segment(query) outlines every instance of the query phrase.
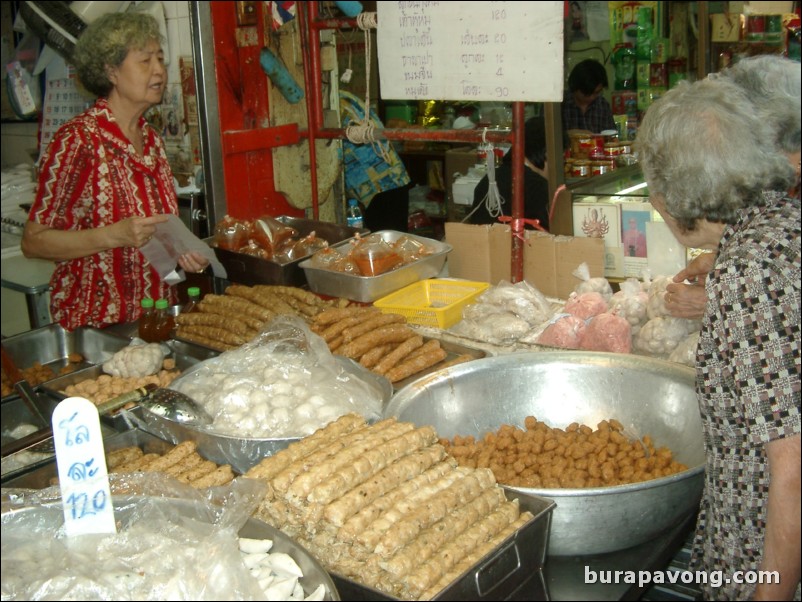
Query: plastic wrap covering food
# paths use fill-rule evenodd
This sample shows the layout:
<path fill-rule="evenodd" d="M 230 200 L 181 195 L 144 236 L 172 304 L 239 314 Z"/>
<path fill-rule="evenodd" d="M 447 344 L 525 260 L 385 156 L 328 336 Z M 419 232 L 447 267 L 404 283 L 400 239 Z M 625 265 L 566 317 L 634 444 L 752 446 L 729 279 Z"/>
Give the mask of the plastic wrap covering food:
<path fill-rule="evenodd" d="M 402 236 L 392 244 L 393 249 L 402 259 L 403 263 L 410 263 L 432 254 L 433 250 L 421 242 L 408 236 Z"/>
<path fill-rule="evenodd" d="M 237 252 L 246 245 L 251 237 L 251 224 L 246 220 L 240 220 L 227 215 L 215 226 L 214 237 L 214 245 L 222 249 Z"/>
<path fill-rule="evenodd" d="M 586 322 L 582 319 L 570 314 L 559 314 L 543 331 L 536 339 L 537 344 L 569 349 L 579 349 L 581 344 L 584 332 L 586 328 Z"/>
<path fill-rule="evenodd" d="M 310 261 L 312 267 L 351 274 L 359 275 L 359 269 L 353 261 L 348 257 L 335 248 L 329 247 L 314 254 Z"/>
<path fill-rule="evenodd" d="M 394 250 L 393 246 L 379 238 L 367 237 L 359 242 L 351 251 L 350 256 L 363 276 L 376 276 L 389 271 L 397 267 L 403 263 L 402 257 Z"/>
<path fill-rule="evenodd" d="M 247 255 L 267 260 L 271 259 L 271 254 L 266 250 L 260 246 L 253 240 L 249 240 L 247 244 L 239 248 L 237 252 Z"/>
<path fill-rule="evenodd" d="M 258 246 L 265 250 L 268 258 L 272 257 L 285 241 L 298 236 L 298 230 L 285 224 L 274 218 L 269 216 L 263 216 L 254 220 L 252 224 L 252 241 Z"/>
<path fill-rule="evenodd" d="M 251 479 L 237 479 L 226 486 L 200 491 L 160 473 L 134 473 L 125 475 L 109 475 L 119 532 L 112 534 L 94 534 L 65 537 L 60 492 L 56 486 L 42 490 L 4 489 L 2 548 L 2 591 L 4 600 L 251 600 L 265 599 L 265 594 L 242 561 L 238 543 L 238 532 L 256 509 L 266 493 L 265 484 Z"/>
<path fill-rule="evenodd" d="M 600 294 L 604 297 L 605 301 L 609 302 L 613 295 L 612 287 L 606 279 L 602 277 L 590 277 L 589 268 L 586 263 L 582 263 L 571 273 L 581 281 L 574 290 L 578 295 L 587 292 L 596 292 Z"/>
<path fill-rule="evenodd" d="M 666 309 L 665 304 L 666 287 L 673 279 L 664 275 L 651 280 L 648 290 L 648 294 L 647 315 L 650 320 L 659 317 L 670 317 L 670 312 Z"/>
<path fill-rule="evenodd" d="M 467 306 L 463 311 L 463 320 L 452 327 L 451 331 L 462 336 L 486 342 L 503 344 L 517 341 L 530 334 L 553 316 L 553 310 L 550 303 L 542 293 L 525 281 L 514 284 L 502 280 L 497 286 L 488 289 L 478 297 L 476 303 Z"/>
<path fill-rule="evenodd" d="M 592 318 L 585 329 L 581 342 L 580 348 L 584 350 L 620 353 L 630 353 L 632 344 L 631 327 L 626 318 L 612 313 L 602 313 Z"/>
<path fill-rule="evenodd" d="M 564 311 L 585 320 L 606 312 L 608 308 L 608 304 L 604 297 L 599 292 L 593 291 L 590 291 L 577 294 L 576 292 L 571 294 L 565 304 Z"/>
<path fill-rule="evenodd" d="M 330 352 L 324 340 L 310 330 L 304 321 L 293 317 L 281 317 L 274 320 L 267 329 L 247 344 L 200 363 L 171 384 L 171 388 L 188 395 L 201 405 L 214 419 L 212 425 L 205 428 L 215 433 L 245 438 L 266 438 L 297 437 L 307 435 L 345 413 L 356 412 L 371 420 L 380 416 L 382 399 L 369 385 L 355 375 L 348 375 Z"/>
<path fill-rule="evenodd" d="M 634 340 L 634 345 L 637 350 L 660 357 L 668 357 L 687 336 L 692 332 L 693 322 L 685 319 L 672 317 L 658 317 L 649 320 L 640 330 Z"/>
<path fill-rule="evenodd" d="M 700 332 L 694 332 L 689 335 L 682 341 L 678 345 L 670 354 L 668 360 L 690 366 L 695 366 L 697 349 L 700 336 Z"/>
<path fill-rule="evenodd" d="M 298 240 L 292 239 L 286 239 L 276 247 L 276 251 L 274 256 L 274 260 L 280 263 L 286 263 L 300 259 L 309 255 L 328 248 L 329 244 L 326 240 L 320 237 L 313 231 L 306 236 Z"/>
<path fill-rule="evenodd" d="M 629 278 L 620 284 L 620 290 L 614 294 L 610 302 L 610 310 L 625 318 L 630 325 L 633 335 L 637 334 L 641 327 L 648 319 L 647 309 L 648 303 L 648 293 L 642 289 L 641 282 L 633 278 Z"/>

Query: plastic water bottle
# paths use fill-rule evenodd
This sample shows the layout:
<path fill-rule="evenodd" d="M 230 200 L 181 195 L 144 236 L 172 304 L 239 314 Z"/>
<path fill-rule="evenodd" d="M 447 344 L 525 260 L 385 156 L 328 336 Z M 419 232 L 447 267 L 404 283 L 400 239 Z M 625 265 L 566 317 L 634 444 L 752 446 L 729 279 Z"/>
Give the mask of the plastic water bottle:
<path fill-rule="evenodd" d="M 348 227 L 360 229 L 364 227 L 364 221 L 362 212 L 356 199 L 349 199 L 346 214 L 346 221 Z"/>

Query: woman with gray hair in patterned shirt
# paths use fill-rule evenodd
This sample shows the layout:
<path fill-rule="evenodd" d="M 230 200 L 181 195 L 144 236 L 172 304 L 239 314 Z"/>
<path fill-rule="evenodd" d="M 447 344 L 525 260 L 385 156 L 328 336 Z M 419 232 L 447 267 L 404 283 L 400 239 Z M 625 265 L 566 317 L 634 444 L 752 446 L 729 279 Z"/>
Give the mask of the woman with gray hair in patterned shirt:
<path fill-rule="evenodd" d="M 725 581 L 718 590 L 702 582 L 706 599 L 791 599 L 799 596 L 800 554 L 800 201 L 786 194 L 795 179 L 794 169 L 778 145 L 772 124 L 758 116 L 742 87 L 725 77 L 678 85 L 649 108 L 637 135 L 636 148 L 650 192 L 650 200 L 681 244 L 717 253 L 705 284 L 707 299 L 697 355 L 697 392 L 703 421 L 706 456 L 705 484 L 691 563 L 692 570 L 720 571 Z M 739 571 L 773 571 L 780 578 L 757 584 Z"/>

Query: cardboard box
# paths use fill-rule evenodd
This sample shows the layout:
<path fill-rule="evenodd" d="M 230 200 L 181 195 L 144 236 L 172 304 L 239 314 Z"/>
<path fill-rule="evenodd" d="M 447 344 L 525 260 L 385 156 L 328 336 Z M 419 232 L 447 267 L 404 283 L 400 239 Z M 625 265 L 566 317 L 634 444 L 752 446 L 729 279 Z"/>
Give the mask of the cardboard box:
<path fill-rule="evenodd" d="M 470 205 L 455 205 L 454 200 L 452 187 L 456 177 L 467 174 L 469 168 L 479 162 L 477 147 L 466 146 L 449 149 L 445 153 L 445 185 L 447 218 L 451 221 L 458 221 L 465 217 L 470 210 Z"/>
<path fill-rule="evenodd" d="M 601 239 L 558 236 L 536 231 L 525 231 L 523 278 L 548 297 L 566 299 L 576 286 L 579 280 L 571 273 L 582 263 L 587 263 L 592 278 L 604 276 L 604 244 Z M 449 276 L 488 283 L 495 285 L 504 280 L 511 281 L 511 228 L 507 225 L 474 225 L 447 221 L 445 225 L 446 242 L 453 247 L 448 259 Z"/>

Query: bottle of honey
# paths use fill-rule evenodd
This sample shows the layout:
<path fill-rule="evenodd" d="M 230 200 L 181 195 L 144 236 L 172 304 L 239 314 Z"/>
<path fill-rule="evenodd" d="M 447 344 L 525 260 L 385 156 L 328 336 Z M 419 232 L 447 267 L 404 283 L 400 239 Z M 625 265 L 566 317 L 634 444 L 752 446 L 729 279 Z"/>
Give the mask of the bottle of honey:
<path fill-rule="evenodd" d="M 191 287 L 187 289 L 188 301 L 182 309 L 182 313 L 189 313 L 199 311 L 198 306 L 200 302 L 200 287 Z"/>
<path fill-rule="evenodd" d="M 139 319 L 138 332 L 138 337 L 147 342 L 154 342 L 155 338 L 155 328 L 156 314 L 154 306 L 154 300 L 150 298 L 143 298 L 141 301 L 141 305 L 142 311 Z"/>
<path fill-rule="evenodd" d="M 169 303 L 167 299 L 160 299 L 155 302 L 156 311 L 155 330 L 155 341 L 160 342 L 165 341 L 170 339 L 175 325 L 174 318 L 170 311 Z"/>

